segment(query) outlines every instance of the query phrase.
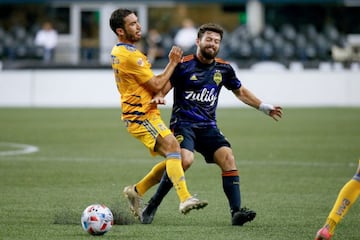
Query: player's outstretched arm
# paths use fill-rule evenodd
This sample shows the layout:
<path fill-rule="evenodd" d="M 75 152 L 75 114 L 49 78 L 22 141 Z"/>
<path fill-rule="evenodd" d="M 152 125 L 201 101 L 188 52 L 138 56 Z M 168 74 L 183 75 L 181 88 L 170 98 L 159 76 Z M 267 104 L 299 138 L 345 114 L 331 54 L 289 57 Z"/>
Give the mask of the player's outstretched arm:
<path fill-rule="evenodd" d="M 159 104 L 164 105 L 166 104 L 165 97 L 171 89 L 172 87 L 172 85 L 170 81 L 166 83 L 163 89 L 158 92 L 158 93 L 154 95 L 153 100 L 152 98 L 151 103 L 155 104 Z"/>
<path fill-rule="evenodd" d="M 282 116 L 282 108 L 279 106 L 272 106 L 274 105 L 264 103 L 259 99 L 249 90 L 243 86 L 242 85 L 239 89 L 233 90 L 233 92 L 238 99 L 246 104 L 259 110 L 263 112 L 271 117 L 275 120 L 278 121 Z"/>
<path fill-rule="evenodd" d="M 177 65 L 181 60 L 183 52 L 181 48 L 175 46 L 174 45 L 168 55 L 169 59 L 169 62 L 165 68 L 163 72 L 158 75 L 154 76 L 148 81 L 145 83 L 146 87 L 155 93 L 156 93 L 163 89 L 163 88 L 168 81 Z"/>

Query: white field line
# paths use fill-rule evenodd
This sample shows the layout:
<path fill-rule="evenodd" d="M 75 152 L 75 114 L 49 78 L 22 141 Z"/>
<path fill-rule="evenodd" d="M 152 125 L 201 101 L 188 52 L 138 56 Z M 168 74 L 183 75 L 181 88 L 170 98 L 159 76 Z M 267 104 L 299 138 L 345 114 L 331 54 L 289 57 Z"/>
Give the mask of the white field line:
<path fill-rule="evenodd" d="M 14 158 L 18 160 L 41 161 L 57 161 L 90 162 L 127 162 L 131 164 L 142 164 L 146 163 L 150 164 L 152 163 L 154 164 L 163 159 L 159 157 L 155 158 L 149 156 L 149 158 L 138 158 L 124 159 L 120 157 L 118 158 L 113 158 L 109 157 L 105 158 L 89 157 L 79 157 L 57 156 L 36 156 L 35 158 L 30 156 L 17 156 L 17 154 L 12 154 Z M 237 164 L 241 170 L 241 166 L 279 166 L 302 167 L 328 167 L 326 168 L 348 167 L 355 168 L 359 162 L 350 162 L 346 161 L 342 162 L 315 162 L 317 161 L 308 162 L 296 161 L 284 160 L 237 160 Z M 195 161 L 202 162 L 206 164 L 203 159 L 195 159 Z M 0 156 L 5 156 L 4 152 L 0 152 Z M 7 156 L 11 157 L 11 153 Z M 9 150 L 5 152 L 10 152 Z"/>
<path fill-rule="evenodd" d="M 39 151 L 39 148 L 35 146 L 25 144 L 11 143 L 0 142 L 0 146 L 1 148 L 5 148 L 16 149 L 14 150 L 0 150 L 0 156 L 12 156 L 17 155 L 28 154 L 33 153 Z"/>

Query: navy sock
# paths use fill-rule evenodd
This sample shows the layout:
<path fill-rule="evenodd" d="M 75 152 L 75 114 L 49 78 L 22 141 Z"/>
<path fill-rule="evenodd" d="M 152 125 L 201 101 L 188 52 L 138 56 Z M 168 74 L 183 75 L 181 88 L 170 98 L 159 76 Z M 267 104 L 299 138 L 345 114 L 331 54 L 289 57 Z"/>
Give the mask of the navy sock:
<path fill-rule="evenodd" d="M 157 189 L 157 190 L 149 202 L 153 207 L 158 207 L 162 201 L 163 199 L 171 189 L 173 186 L 172 182 L 171 181 L 168 176 L 166 171 L 164 171 L 164 173 Z"/>
<path fill-rule="evenodd" d="M 235 212 L 239 211 L 241 205 L 240 184 L 240 179 L 238 175 L 234 176 L 231 175 L 235 174 L 236 170 L 236 175 L 237 173 L 236 169 L 235 171 L 230 171 L 226 173 L 233 172 L 234 172 L 233 174 L 229 174 L 223 173 L 222 177 L 223 183 L 223 189 L 227 198 L 229 203 L 230 209 L 232 216 Z"/>

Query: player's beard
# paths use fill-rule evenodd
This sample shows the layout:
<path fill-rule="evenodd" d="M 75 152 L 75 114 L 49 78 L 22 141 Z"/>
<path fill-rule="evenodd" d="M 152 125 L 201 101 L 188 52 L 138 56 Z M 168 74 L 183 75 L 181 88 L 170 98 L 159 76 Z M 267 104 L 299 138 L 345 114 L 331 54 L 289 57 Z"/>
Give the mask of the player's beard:
<path fill-rule="evenodd" d="M 215 58 L 217 55 L 219 51 L 219 49 L 213 51 L 213 52 L 208 50 L 209 48 L 214 49 L 210 47 L 202 47 L 201 49 L 200 47 L 200 52 L 202 56 L 206 59 L 210 60 Z"/>
<path fill-rule="evenodd" d="M 125 31 L 125 38 L 129 41 L 133 43 L 134 43 L 138 42 L 141 38 L 141 36 L 139 37 L 134 34 L 130 33 L 129 32 L 125 30 L 124 33 Z"/>

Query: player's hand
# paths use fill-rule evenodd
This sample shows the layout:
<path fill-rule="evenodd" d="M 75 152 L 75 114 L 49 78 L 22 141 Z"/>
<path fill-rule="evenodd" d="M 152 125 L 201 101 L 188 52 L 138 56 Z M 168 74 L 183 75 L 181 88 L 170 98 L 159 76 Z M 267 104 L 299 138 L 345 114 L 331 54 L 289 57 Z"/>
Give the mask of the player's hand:
<path fill-rule="evenodd" d="M 150 102 L 151 104 L 155 104 L 166 105 L 166 101 L 164 97 L 157 96 L 153 98 Z"/>
<path fill-rule="evenodd" d="M 178 63 L 180 62 L 183 55 L 183 50 L 179 47 L 175 46 L 174 45 L 169 53 L 168 58 L 169 56 L 169 61 L 177 64 Z"/>
<path fill-rule="evenodd" d="M 278 121 L 282 116 L 282 108 L 279 106 L 274 106 L 270 104 L 262 103 L 261 103 L 259 107 L 259 110 L 263 112 L 267 115 L 268 115 L 274 119 L 274 120 Z"/>
<path fill-rule="evenodd" d="M 282 113 L 283 115 L 282 108 L 279 106 L 274 106 L 274 109 L 272 110 L 270 110 L 269 115 L 270 116 L 276 121 L 277 121 L 282 118 Z"/>

